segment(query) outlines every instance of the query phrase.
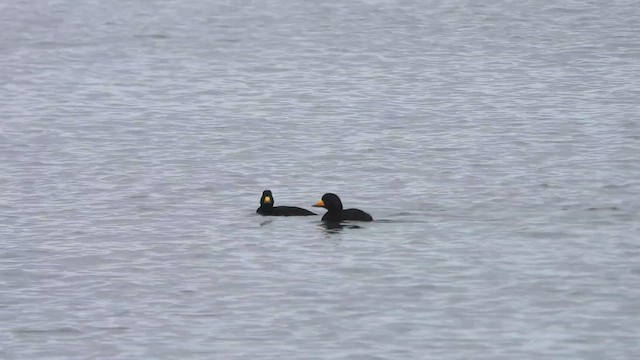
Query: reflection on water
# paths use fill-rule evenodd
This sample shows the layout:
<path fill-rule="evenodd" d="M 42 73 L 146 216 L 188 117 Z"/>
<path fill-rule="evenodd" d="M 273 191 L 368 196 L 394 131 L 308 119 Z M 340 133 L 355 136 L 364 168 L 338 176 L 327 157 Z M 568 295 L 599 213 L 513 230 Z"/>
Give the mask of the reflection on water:
<path fill-rule="evenodd" d="M 271 219 L 267 220 L 261 221 L 260 226 L 263 226 L 271 224 L 273 221 L 273 219 Z"/>
<path fill-rule="evenodd" d="M 361 229 L 362 227 L 358 225 L 348 222 L 331 222 L 321 221 L 320 226 L 324 229 L 325 233 L 331 234 L 333 233 L 337 233 L 343 230 L 344 229 Z"/>

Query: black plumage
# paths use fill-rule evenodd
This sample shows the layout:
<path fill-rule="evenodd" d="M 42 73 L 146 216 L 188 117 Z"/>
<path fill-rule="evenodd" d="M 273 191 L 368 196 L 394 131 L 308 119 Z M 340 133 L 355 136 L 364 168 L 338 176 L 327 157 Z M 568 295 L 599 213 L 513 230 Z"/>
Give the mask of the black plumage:
<path fill-rule="evenodd" d="M 259 214 L 265 216 L 307 216 L 318 215 L 310 211 L 299 207 L 287 206 L 274 206 L 274 199 L 271 190 L 264 190 L 262 196 L 260 200 L 260 207 L 255 211 Z"/>
<path fill-rule="evenodd" d="M 336 194 L 331 193 L 327 193 L 322 196 L 322 199 L 312 206 L 315 207 L 322 207 L 327 209 L 327 213 L 321 218 L 324 222 L 339 222 L 347 220 L 360 221 L 372 221 L 373 219 L 371 215 L 359 209 L 352 208 L 348 209 L 344 209 L 341 200 Z"/>

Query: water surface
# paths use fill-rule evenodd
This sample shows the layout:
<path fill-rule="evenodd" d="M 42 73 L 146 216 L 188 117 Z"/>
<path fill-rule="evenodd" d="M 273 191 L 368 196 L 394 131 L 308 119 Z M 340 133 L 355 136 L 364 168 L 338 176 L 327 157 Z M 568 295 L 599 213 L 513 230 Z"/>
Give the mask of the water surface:
<path fill-rule="evenodd" d="M 0 239 L 0 357 L 8 359 L 178 359 L 469 359 L 635 359 L 638 354 L 640 279 L 640 104 L 640 9 L 634 1 L 542 3 L 538 2 L 400 1 L 323 2 L 285 1 L 210 2 L 169 0 L 153 2 L 84 1 L 12 2 L 0 6 Z M 326 192 L 338 193 L 347 207 L 363 208 L 379 221 L 329 230 L 316 218 L 264 218 L 254 214 L 263 189 L 272 189 L 277 204 L 309 207 Z"/>

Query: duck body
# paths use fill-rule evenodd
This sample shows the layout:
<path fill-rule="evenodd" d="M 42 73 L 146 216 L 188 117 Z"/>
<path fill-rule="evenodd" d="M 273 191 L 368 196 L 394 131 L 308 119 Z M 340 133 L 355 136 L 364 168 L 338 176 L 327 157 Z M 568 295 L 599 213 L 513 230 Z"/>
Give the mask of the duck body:
<path fill-rule="evenodd" d="M 290 206 L 282 206 L 262 207 L 262 206 L 256 210 L 257 213 L 264 216 L 307 216 L 318 215 L 303 208 L 296 207 Z"/>
<path fill-rule="evenodd" d="M 336 195 L 332 193 L 327 193 L 323 195 L 322 199 L 312 206 L 315 207 L 324 207 L 328 212 L 322 217 L 322 221 L 329 222 L 356 221 L 364 221 L 368 222 L 373 220 L 371 215 L 362 210 L 353 208 L 347 209 L 343 209 L 343 207 L 340 198 Z"/>
<path fill-rule="evenodd" d="M 255 212 L 263 216 L 312 216 L 317 214 L 305 209 L 299 207 L 287 206 L 274 206 L 274 199 L 271 190 L 264 190 L 260 202 L 260 206 Z"/>
<path fill-rule="evenodd" d="M 371 215 L 359 209 L 352 208 L 350 209 L 345 209 L 338 213 L 337 214 L 328 212 L 322 217 L 322 221 L 331 222 L 338 222 L 351 220 L 352 221 L 374 221 Z"/>

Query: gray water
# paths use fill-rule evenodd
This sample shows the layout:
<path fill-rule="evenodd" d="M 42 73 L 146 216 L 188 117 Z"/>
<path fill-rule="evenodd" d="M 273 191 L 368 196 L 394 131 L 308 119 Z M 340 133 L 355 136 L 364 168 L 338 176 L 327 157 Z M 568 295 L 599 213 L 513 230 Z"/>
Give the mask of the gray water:
<path fill-rule="evenodd" d="M 323 1 L 4 1 L 0 11 L 0 359 L 635 359 L 640 353 L 640 8 L 635 1 Z M 377 221 L 330 230 L 317 218 L 266 218 L 254 214 L 263 189 L 273 190 L 276 204 L 309 207 L 326 192 L 338 193 L 347 207 L 364 208 Z"/>

